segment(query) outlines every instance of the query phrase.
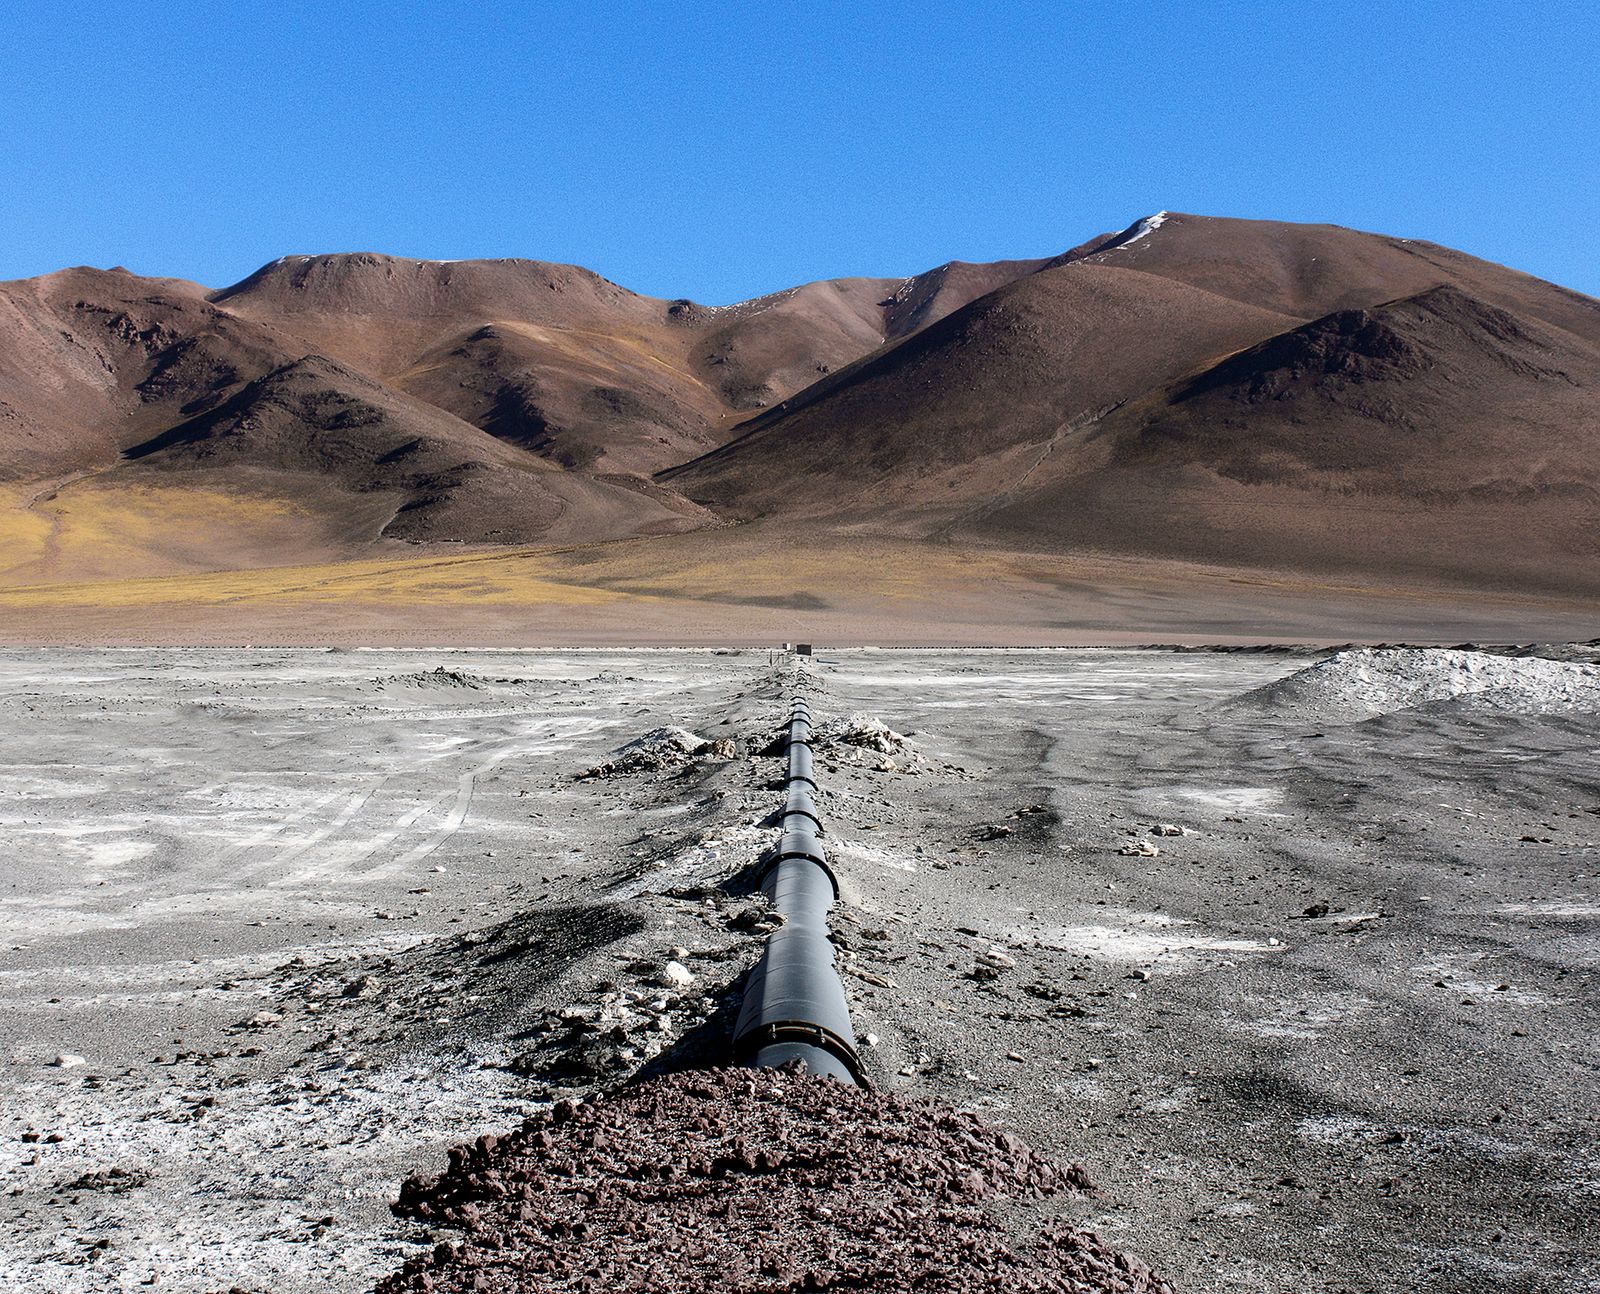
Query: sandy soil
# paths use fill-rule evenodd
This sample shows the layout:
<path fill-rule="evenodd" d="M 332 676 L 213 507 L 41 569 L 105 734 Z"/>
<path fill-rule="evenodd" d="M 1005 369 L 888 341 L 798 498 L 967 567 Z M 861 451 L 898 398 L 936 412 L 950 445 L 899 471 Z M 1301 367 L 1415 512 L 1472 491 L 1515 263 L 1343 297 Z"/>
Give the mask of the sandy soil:
<path fill-rule="evenodd" d="M 828 651 L 803 683 L 819 716 L 872 715 L 908 739 L 891 753 L 838 743 L 821 759 L 828 822 L 845 895 L 835 928 L 864 1053 L 878 1085 L 973 1110 L 1061 1163 L 1081 1161 L 1107 1195 L 1015 1204 L 1019 1226 L 1058 1216 L 1149 1262 L 1185 1290 L 1600 1290 L 1590 1233 L 1600 1218 L 1595 975 L 1600 965 L 1600 718 L 1580 704 L 1413 697 L 1419 704 L 1358 715 L 1316 688 L 1257 692 L 1315 660 L 1311 655 L 1095 651 Z M 0 655 L 8 867 L 0 903 L 0 1055 L 8 1097 L 0 1121 L 0 1285 L 44 1291 L 161 1289 L 361 1290 L 452 1233 L 389 1212 L 404 1177 L 441 1169 L 446 1145 L 515 1126 L 543 1103 L 716 1054 L 732 991 L 760 947 L 760 913 L 741 881 L 767 839 L 777 761 L 757 756 L 795 681 L 764 652 L 80 651 Z M 632 772 L 577 780 L 636 737 L 667 724 L 730 743 Z"/>

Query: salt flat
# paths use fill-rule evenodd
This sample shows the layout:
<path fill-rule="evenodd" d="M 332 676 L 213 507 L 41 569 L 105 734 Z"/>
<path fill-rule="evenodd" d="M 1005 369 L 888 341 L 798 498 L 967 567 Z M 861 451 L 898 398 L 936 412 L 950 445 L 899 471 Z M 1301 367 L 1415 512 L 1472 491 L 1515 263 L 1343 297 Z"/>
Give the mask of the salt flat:
<path fill-rule="evenodd" d="M 1600 726 L 1575 673 L 1548 695 L 1441 694 L 1438 662 L 1411 653 L 1404 668 L 1434 680 L 1411 695 L 1372 657 L 1275 687 L 1318 655 L 1104 650 L 826 651 L 800 673 L 765 651 L 283 651 L 15 650 L 0 657 L 0 833 L 8 850 L 0 907 L 0 1056 L 8 1098 L 0 1115 L 0 1282 L 29 1290 L 213 1289 L 364 1290 L 430 1235 L 387 1209 L 405 1174 L 438 1167 L 445 1145 L 513 1124 L 535 1103 L 620 1082 L 652 1065 L 714 1058 L 726 991 L 759 951 L 740 878 L 768 839 L 777 761 L 759 754 L 796 687 L 821 718 L 869 715 L 904 737 L 888 752 L 840 741 L 820 752 L 826 819 L 845 898 L 835 930 L 873 1081 L 976 1108 L 1062 1160 L 1081 1160 L 1107 1193 L 1073 1215 L 1193 1290 L 1279 1290 L 1297 1282 L 1382 1291 L 1600 1289 L 1587 1229 L 1600 1221 L 1595 983 L 1600 956 Z M 669 724 L 733 748 L 580 780 L 642 734 Z M 1339 690 L 1355 669 L 1386 671 L 1376 713 Z M 693 969 L 694 985 L 668 991 L 654 973 L 670 954 Z"/>

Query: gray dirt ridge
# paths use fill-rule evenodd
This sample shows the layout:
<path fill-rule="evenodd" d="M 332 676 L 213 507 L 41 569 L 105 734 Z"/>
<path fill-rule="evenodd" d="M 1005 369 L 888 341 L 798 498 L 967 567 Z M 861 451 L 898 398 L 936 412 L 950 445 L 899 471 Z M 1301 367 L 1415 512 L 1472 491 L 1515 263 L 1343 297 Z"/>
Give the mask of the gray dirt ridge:
<path fill-rule="evenodd" d="M 449 1170 L 448 1148 L 550 1120 L 562 1102 L 620 1102 L 719 1057 L 730 1010 L 771 918 L 748 884 L 775 806 L 771 729 L 798 687 L 834 738 L 818 748 L 830 849 L 842 888 L 834 939 L 876 1093 L 977 1118 L 1050 1164 L 1080 1164 L 1099 1190 L 987 1200 L 1011 1236 L 1087 1234 L 1188 1290 L 1524 1291 L 1597 1289 L 1596 970 L 1600 962 L 1600 717 L 1569 698 L 1591 660 L 1577 648 L 1467 662 L 1500 685 L 1449 693 L 1464 663 L 1395 649 L 1357 660 L 1301 652 L 823 651 L 801 675 L 765 651 L 382 652 L 64 651 L 0 655 L 8 875 L 0 903 L 0 1055 L 8 1097 L 0 1114 L 0 1285 L 33 1291 L 134 1290 L 358 1291 L 471 1237 L 460 1221 L 393 1211 L 403 1181 Z"/>

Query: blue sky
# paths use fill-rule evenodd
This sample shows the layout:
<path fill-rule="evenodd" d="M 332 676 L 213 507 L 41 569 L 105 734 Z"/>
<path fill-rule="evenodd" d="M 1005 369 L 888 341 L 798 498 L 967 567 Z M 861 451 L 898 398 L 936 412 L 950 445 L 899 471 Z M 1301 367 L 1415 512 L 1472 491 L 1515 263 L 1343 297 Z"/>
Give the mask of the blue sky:
<path fill-rule="evenodd" d="M 1333 223 L 1439 241 L 1600 296 L 1595 226 L 1600 189 L 1600 4 L 1497 3 L 739 4 L 34 4 L 12 6 L 0 35 L 0 279 L 85 263 L 228 284 L 279 254 L 367 249 L 420 257 L 525 256 L 582 263 L 638 291 L 722 303 L 806 280 L 849 274 L 904 275 L 944 261 L 1049 255 L 1158 209 Z"/>

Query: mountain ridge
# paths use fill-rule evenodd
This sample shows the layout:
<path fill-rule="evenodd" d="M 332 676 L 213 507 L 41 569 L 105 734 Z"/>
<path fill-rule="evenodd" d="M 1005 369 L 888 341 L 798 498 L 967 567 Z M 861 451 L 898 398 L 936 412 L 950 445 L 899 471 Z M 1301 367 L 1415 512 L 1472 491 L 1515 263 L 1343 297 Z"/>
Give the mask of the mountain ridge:
<path fill-rule="evenodd" d="M 518 258 L 434 262 L 369 253 L 282 256 L 225 288 L 81 267 L 0 285 L 0 498 L 19 534 L 53 534 L 118 495 L 279 498 L 355 557 L 395 545 L 596 543 L 758 521 L 742 542 L 796 520 L 822 545 L 832 535 L 1215 563 L 1311 571 L 1600 593 L 1600 343 L 1600 301 L 1434 244 L 1329 226 L 1226 219 L 1163 211 L 1047 258 L 939 265 L 912 277 L 825 279 L 722 307 L 639 295 L 582 267 Z M 54 540 L 12 565 L 34 577 L 71 576 Z M 1352 499 L 1403 501 L 1381 524 L 1350 522 Z M 229 524 L 229 561 L 252 550 L 243 511 Z M 261 539 L 262 562 L 282 556 L 282 519 Z"/>

